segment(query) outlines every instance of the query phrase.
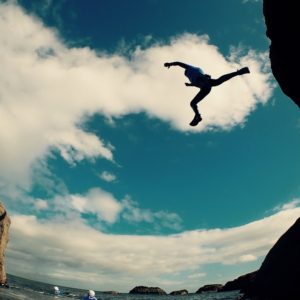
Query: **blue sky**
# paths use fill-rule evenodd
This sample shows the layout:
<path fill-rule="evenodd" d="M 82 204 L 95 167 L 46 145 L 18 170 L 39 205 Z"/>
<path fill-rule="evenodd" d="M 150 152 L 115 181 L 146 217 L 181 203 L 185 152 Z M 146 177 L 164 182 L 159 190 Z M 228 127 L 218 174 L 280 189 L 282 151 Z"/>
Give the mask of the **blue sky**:
<path fill-rule="evenodd" d="M 10 273 L 54 283 L 103 290 L 113 289 L 126 292 L 137 284 L 158 285 L 169 291 L 178 288 L 188 288 L 192 293 L 203 284 L 226 281 L 258 268 L 264 256 L 276 240 L 299 216 L 300 126 L 299 110 L 279 89 L 270 71 L 261 1 L 156 1 L 43 1 L 0 1 L 2 58 L 3 71 L 0 77 L 0 114 L 2 121 L 0 132 L 1 153 L 0 194 L 12 217 L 11 241 L 7 253 L 7 268 Z M 199 126 L 192 128 L 188 125 L 193 115 L 188 103 L 198 90 L 184 87 L 185 77 L 179 68 L 164 69 L 163 62 L 178 60 L 199 66 L 214 78 L 248 64 L 252 74 L 236 78 L 215 89 L 199 106 L 203 119 Z M 28 239 L 32 241 L 26 250 L 23 242 Z"/>

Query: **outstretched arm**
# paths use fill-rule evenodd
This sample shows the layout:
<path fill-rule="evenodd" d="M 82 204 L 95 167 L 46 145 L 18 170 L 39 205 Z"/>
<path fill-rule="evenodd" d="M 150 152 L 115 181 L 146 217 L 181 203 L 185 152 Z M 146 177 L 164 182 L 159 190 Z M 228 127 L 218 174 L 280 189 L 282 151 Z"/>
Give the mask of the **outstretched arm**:
<path fill-rule="evenodd" d="M 190 83 L 185 83 L 186 86 L 196 86 L 194 84 Z"/>
<path fill-rule="evenodd" d="M 179 66 L 185 69 L 186 69 L 190 66 L 186 64 L 181 62 L 173 62 L 167 63 L 169 62 L 165 63 L 164 62 L 164 66 L 168 68 L 170 68 L 172 66 Z"/>

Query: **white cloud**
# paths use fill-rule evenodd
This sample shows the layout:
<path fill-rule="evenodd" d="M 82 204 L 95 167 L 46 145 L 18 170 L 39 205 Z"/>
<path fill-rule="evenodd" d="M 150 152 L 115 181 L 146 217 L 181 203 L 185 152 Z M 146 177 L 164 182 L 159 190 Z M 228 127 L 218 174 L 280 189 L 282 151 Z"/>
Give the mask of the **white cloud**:
<path fill-rule="evenodd" d="M 98 289 L 115 289 L 127 292 L 133 285 L 144 284 L 154 284 L 171 290 L 177 288 L 176 284 L 180 274 L 188 274 L 185 276 L 202 276 L 200 270 L 203 266 L 211 264 L 240 264 L 265 255 L 276 241 L 295 221 L 299 217 L 300 207 L 281 211 L 269 217 L 238 227 L 225 229 L 197 230 L 183 232 L 175 235 L 162 236 L 114 235 L 101 232 L 89 227 L 77 218 L 57 222 L 57 219 L 42 221 L 33 216 L 17 215 L 12 216 L 11 238 L 7 252 L 7 271 L 35 279 L 39 279 L 66 284 L 80 286 L 88 288 L 92 286 Z M 201 285 L 196 279 L 192 286 L 196 290 Z M 162 285 L 163 279 L 169 282 L 167 286 Z M 187 278 L 180 278 L 185 282 Z"/>
<path fill-rule="evenodd" d="M 155 229 L 159 231 L 163 228 L 167 228 L 177 231 L 181 229 L 182 220 L 176 213 L 165 211 L 153 211 L 149 209 L 140 208 L 137 202 L 132 200 L 127 195 L 125 199 L 117 200 L 114 195 L 100 188 L 91 188 L 86 194 L 74 194 L 61 196 L 57 196 L 53 199 L 48 199 L 48 202 L 54 204 L 48 209 L 57 215 L 62 214 L 64 217 L 69 219 L 74 217 L 79 218 L 81 213 L 96 215 L 98 220 L 106 223 L 107 224 L 113 224 L 122 219 L 131 223 L 136 223 L 145 222 Z M 35 199 L 27 200 L 28 201 L 35 203 Z"/>
<path fill-rule="evenodd" d="M 130 59 L 117 54 L 98 53 L 88 48 L 69 48 L 57 37 L 56 33 L 47 28 L 38 20 L 26 14 L 16 4 L 0 3 L 0 63 L 1 67 L 0 82 L 0 117 L 1 121 L 0 136 L 0 159 L 1 167 L 0 180 L 5 183 L 14 182 L 28 188 L 31 184 L 32 166 L 36 161 L 45 159 L 53 150 L 58 150 L 64 159 L 73 164 L 80 160 L 101 157 L 113 161 L 113 147 L 99 137 L 82 129 L 81 124 L 90 116 L 97 113 L 109 118 L 145 111 L 150 116 L 170 123 L 177 131 L 202 131 L 214 128 L 227 130 L 239 124 L 243 124 L 251 111 L 260 103 L 265 103 L 271 94 L 270 73 L 263 73 L 263 61 L 260 53 L 250 52 L 242 57 L 226 59 L 214 45 L 210 44 L 208 37 L 185 34 L 174 38 L 170 44 L 156 44 L 145 50 L 135 49 Z M 185 88 L 183 72 L 179 69 L 166 70 L 162 63 L 173 60 L 179 60 L 200 66 L 214 77 L 233 71 L 240 66 L 240 62 L 245 63 L 250 67 L 252 73 L 235 79 L 215 89 L 199 106 L 205 120 L 196 128 L 191 128 L 188 124 L 194 114 L 188 104 L 197 91 L 193 88 Z"/>
<path fill-rule="evenodd" d="M 262 0 L 242 0 L 242 2 L 243 4 L 248 3 L 253 3 L 262 2 Z"/>
<path fill-rule="evenodd" d="M 250 254 L 246 254 L 239 257 L 240 262 L 245 262 L 254 261 L 258 258 L 254 255 Z"/>
<path fill-rule="evenodd" d="M 292 202 L 287 203 L 282 206 L 282 210 L 292 209 L 298 207 L 300 203 L 300 199 L 295 199 L 291 201 Z"/>
<path fill-rule="evenodd" d="M 115 199 L 114 199 L 113 195 L 100 189 L 92 189 L 87 193 L 88 202 L 86 206 L 86 210 L 91 212 L 95 212 L 94 211 L 98 214 L 100 218 L 109 223 L 114 223 L 122 209 L 122 205 Z"/>
<path fill-rule="evenodd" d="M 87 213 L 96 215 L 98 219 L 105 222 L 109 224 L 115 223 L 118 219 L 119 215 L 123 208 L 121 202 L 114 198 L 112 194 L 99 188 L 91 188 L 87 193 L 83 195 L 77 194 L 61 196 L 56 196 L 54 200 L 54 204 L 55 206 L 54 210 L 56 213 L 61 212 L 66 215 L 73 214 L 75 210 L 80 213 Z"/>
<path fill-rule="evenodd" d="M 175 213 L 164 211 L 160 211 L 154 212 L 149 209 L 142 209 L 138 207 L 138 202 L 133 201 L 128 197 L 122 201 L 123 209 L 122 217 L 126 220 L 130 222 L 140 222 L 153 223 L 158 230 L 161 227 L 169 228 L 175 230 L 180 230 L 182 221 L 179 215 Z"/>
<path fill-rule="evenodd" d="M 273 211 L 278 211 L 292 209 L 298 207 L 299 207 L 300 201 L 300 199 L 296 198 L 291 201 L 283 204 L 281 204 L 279 205 L 274 208 Z"/>
<path fill-rule="evenodd" d="M 41 199 L 37 199 L 34 203 L 34 205 L 36 208 L 36 209 L 40 210 L 44 210 L 48 208 L 48 205 L 46 201 Z"/>
<path fill-rule="evenodd" d="M 99 176 L 101 176 L 99 177 L 105 181 L 110 182 L 111 182 L 115 181 L 117 177 L 115 177 L 117 176 L 107 171 L 103 171 Z"/>

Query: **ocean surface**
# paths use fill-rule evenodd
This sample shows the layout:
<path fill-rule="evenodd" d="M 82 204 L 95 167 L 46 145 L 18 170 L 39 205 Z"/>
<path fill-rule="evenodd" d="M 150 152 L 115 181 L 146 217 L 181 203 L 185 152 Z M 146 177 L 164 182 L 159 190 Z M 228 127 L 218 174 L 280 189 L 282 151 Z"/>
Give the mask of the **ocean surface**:
<path fill-rule="evenodd" d="M 86 290 L 72 288 L 59 286 L 60 290 L 63 294 L 62 296 L 55 296 L 53 293 L 53 285 L 48 284 L 25 279 L 16 276 L 8 275 L 10 289 L 0 288 L 0 300 L 49 300 L 54 299 L 59 300 L 82 299 L 86 292 Z M 107 294 L 96 290 L 96 296 L 98 300 L 152 300 L 150 299 L 159 300 L 233 300 L 239 299 L 240 294 L 237 292 L 229 292 L 219 293 L 211 292 L 199 294 L 192 294 L 181 296 L 163 295 L 165 296 L 147 295 L 141 295 L 121 294 L 115 295 Z"/>

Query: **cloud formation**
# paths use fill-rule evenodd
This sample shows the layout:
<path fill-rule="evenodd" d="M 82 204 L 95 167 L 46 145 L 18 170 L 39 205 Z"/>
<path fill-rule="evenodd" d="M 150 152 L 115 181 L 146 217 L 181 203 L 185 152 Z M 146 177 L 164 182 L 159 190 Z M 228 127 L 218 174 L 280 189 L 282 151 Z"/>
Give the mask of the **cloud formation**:
<path fill-rule="evenodd" d="M 59 282 L 86 287 L 93 287 L 99 289 L 121 289 L 127 293 L 131 285 L 145 284 L 149 283 L 158 285 L 168 290 L 175 289 L 180 274 L 185 274 L 183 279 L 205 277 L 204 273 L 199 271 L 203 266 L 211 264 L 218 264 L 232 265 L 252 261 L 266 254 L 279 237 L 291 226 L 299 216 L 300 207 L 283 210 L 261 220 L 237 227 L 224 229 L 196 230 L 183 232 L 175 235 L 161 236 L 118 235 L 106 234 L 89 227 L 79 217 L 64 221 L 55 219 L 42 221 L 31 215 L 12 215 L 11 239 L 7 254 L 8 270 L 13 273 L 22 274 L 34 279 L 41 279 L 52 282 Z M 194 288 L 199 288 L 199 280 L 196 279 Z M 163 287 L 162 284 L 163 280 L 167 280 Z"/>
<path fill-rule="evenodd" d="M 46 158 L 53 151 L 59 151 L 62 157 L 71 164 L 84 159 L 92 159 L 100 157 L 113 161 L 113 146 L 98 136 L 83 129 L 82 125 L 88 117 L 97 114 L 109 119 L 139 112 L 145 112 L 150 117 L 158 118 L 165 122 L 169 122 L 174 129 L 182 131 L 202 131 L 214 129 L 228 130 L 239 124 L 243 124 L 252 110 L 260 103 L 265 103 L 271 95 L 270 73 L 264 71 L 266 56 L 252 50 L 242 55 L 235 48 L 227 59 L 219 51 L 217 47 L 210 43 L 209 37 L 186 34 L 173 38 L 169 43 L 159 43 L 143 50 L 139 47 L 133 49 L 129 58 L 117 53 L 110 54 L 88 48 L 70 48 L 61 41 L 56 32 L 45 27 L 40 20 L 26 13 L 14 3 L 0 3 L 0 9 L 0 62 L 2 71 L 0 75 L 0 116 L 1 120 L 0 137 L 0 161 L 1 165 L 0 178 L 1 182 L 15 182 L 25 188 L 30 188 L 33 163 Z M 185 89 L 183 72 L 179 69 L 166 70 L 162 63 L 174 60 L 179 60 L 202 67 L 205 71 L 215 77 L 234 70 L 243 65 L 249 65 L 252 74 L 237 78 L 215 89 L 199 107 L 205 119 L 200 126 L 192 129 L 188 124 L 193 115 L 188 103 L 197 92 L 195 88 Z"/>
<path fill-rule="evenodd" d="M 59 216 L 65 220 L 75 219 L 80 219 L 87 220 L 92 217 L 92 219 L 97 219 L 93 222 L 98 229 L 99 224 L 103 227 L 108 225 L 112 225 L 122 220 L 133 224 L 142 223 L 146 223 L 158 231 L 162 228 L 166 228 L 178 231 L 182 228 L 181 224 L 182 222 L 181 218 L 175 212 L 161 211 L 153 211 L 149 209 L 140 208 L 138 202 L 134 201 L 127 196 L 123 199 L 118 200 L 113 194 L 98 187 L 89 189 L 85 194 L 77 194 L 57 195 L 49 199 L 36 199 L 29 197 L 26 198 L 26 202 L 34 204 L 32 210 L 28 209 L 26 213 L 30 214 L 43 210 L 46 215 L 51 216 Z"/>
<path fill-rule="evenodd" d="M 107 182 L 112 182 L 116 180 L 117 179 L 116 175 L 113 174 L 107 171 L 104 171 L 98 176 L 102 179 Z"/>

